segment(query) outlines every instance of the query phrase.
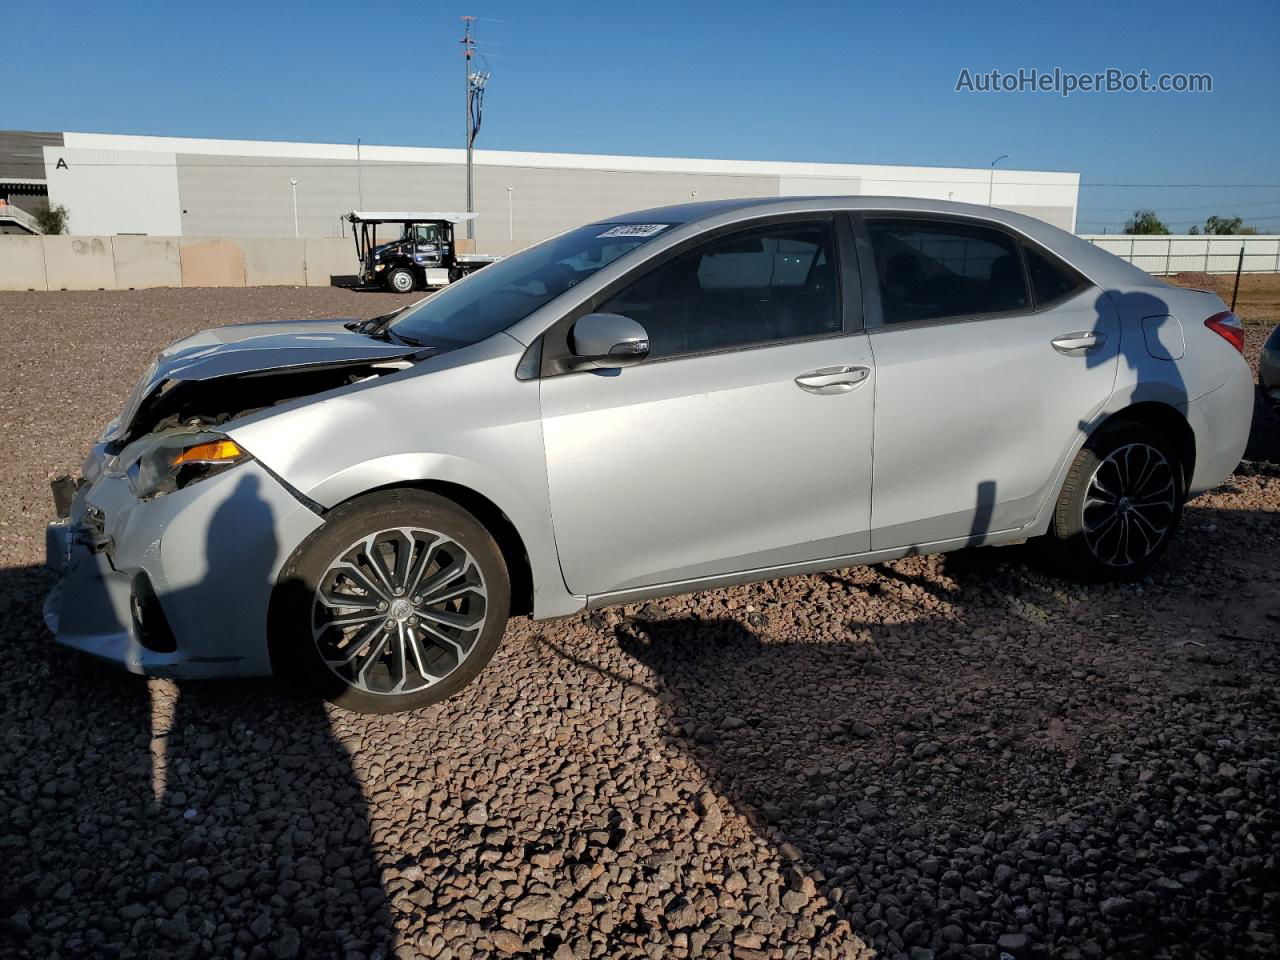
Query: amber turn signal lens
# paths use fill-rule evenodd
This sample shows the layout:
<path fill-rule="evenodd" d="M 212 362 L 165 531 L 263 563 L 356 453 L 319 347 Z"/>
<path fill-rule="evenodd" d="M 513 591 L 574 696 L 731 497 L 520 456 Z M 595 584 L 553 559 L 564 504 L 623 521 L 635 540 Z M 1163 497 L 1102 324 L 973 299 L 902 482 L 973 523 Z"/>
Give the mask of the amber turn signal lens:
<path fill-rule="evenodd" d="M 184 464 L 195 463 L 223 463 L 237 460 L 244 456 L 244 452 L 229 438 L 195 445 L 179 452 L 172 462 L 172 467 L 176 468 Z"/>

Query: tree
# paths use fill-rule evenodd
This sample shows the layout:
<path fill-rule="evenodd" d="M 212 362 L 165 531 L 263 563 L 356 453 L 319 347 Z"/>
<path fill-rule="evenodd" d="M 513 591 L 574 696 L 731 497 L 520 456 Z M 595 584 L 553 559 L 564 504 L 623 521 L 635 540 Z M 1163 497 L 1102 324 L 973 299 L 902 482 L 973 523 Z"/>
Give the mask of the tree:
<path fill-rule="evenodd" d="M 1214 215 L 1206 219 L 1203 232 L 1207 235 L 1248 235 L 1255 234 L 1256 230 L 1251 227 L 1244 227 L 1242 217 L 1222 217 Z"/>
<path fill-rule="evenodd" d="M 33 214 L 38 224 L 44 233 L 48 235 L 59 235 L 67 232 L 69 213 L 66 207 L 60 204 L 50 205 L 46 203 L 41 207 L 37 208 Z"/>
<path fill-rule="evenodd" d="M 1170 231 L 1153 210 L 1137 210 L 1126 224 L 1124 231 L 1126 234 L 1147 235 L 1168 235 Z"/>
<path fill-rule="evenodd" d="M 1229 235 L 1238 233 L 1243 224 L 1242 217 L 1221 217 L 1214 215 L 1208 217 L 1205 222 L 1204 231 L 1206 235 Z"/>

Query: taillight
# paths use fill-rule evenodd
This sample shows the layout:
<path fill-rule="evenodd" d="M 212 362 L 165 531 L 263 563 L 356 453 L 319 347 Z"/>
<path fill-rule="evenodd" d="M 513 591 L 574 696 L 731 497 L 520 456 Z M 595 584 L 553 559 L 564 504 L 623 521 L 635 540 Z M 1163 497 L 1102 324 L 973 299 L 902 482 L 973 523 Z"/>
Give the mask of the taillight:
<path fill-rule="evenodd" d="M 1239 352 L 1244 353 L 1244 333 L 1241 321 L 1233 312 L 1225 311 L 1210 317 L 1205 321 L 1205 326 L 1225 339 Z"/>

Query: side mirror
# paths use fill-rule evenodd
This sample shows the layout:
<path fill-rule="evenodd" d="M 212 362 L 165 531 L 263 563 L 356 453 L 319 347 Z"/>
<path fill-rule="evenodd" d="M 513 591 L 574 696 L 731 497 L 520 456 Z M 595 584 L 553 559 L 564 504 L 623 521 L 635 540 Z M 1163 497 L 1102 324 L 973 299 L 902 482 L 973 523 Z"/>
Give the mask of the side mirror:
<path fill-rule="evenodd" d="M 570 331 L 569 346 L 573 353 L 581 362 L 578 366 L 602 369 L 616 369 L 636 364 L 645 359 L 649 352 L 649 340 L 646 330 L 637 322 L 621 314 L 586 314 L 577 320 Z"/>

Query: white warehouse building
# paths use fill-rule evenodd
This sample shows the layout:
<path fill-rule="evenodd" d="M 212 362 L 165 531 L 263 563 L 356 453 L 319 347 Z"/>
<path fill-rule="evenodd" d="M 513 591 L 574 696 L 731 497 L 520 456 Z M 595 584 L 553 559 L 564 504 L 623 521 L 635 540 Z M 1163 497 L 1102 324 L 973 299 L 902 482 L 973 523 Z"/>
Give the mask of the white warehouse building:
<path fill-rule="evenodd" d="M 291 237 L 297 234 L 306 238 L 350 235 L 340 217 L 350 210 L 466 210 L 466 155 L 464 149 L 208 139 L 81 133 L 30 134 L 0 131 L 0 180 L 44 181 L 49 203 L 67 206 L 72 234 L 107 235 Z M 812 195 L 893 195 L 984 203 L 1029 214 L 1071 231 L 1076 223 L 1079 174 L 1005 169 L 669 158 L 476 150 L 474 160 L 476 250 L 502 254 L 576 225 L 630 210 L 689 201 L 738 197 Z M 20 169 L 8 170 L 7 157 L 43 155 L 43 170 L 35 171 L 29 158 Z"/>

